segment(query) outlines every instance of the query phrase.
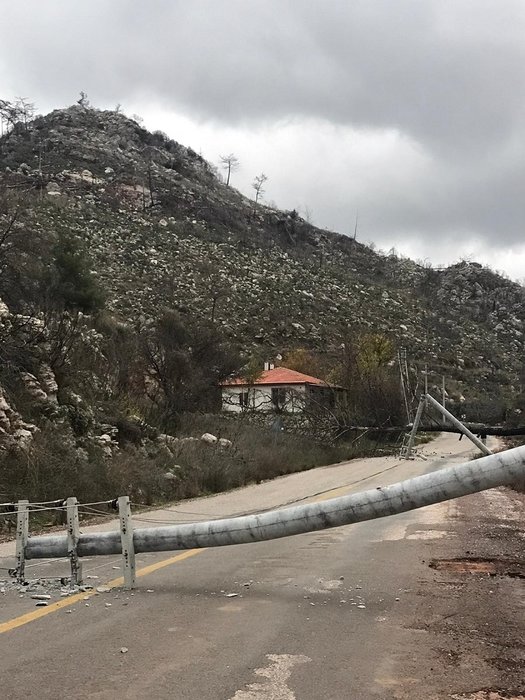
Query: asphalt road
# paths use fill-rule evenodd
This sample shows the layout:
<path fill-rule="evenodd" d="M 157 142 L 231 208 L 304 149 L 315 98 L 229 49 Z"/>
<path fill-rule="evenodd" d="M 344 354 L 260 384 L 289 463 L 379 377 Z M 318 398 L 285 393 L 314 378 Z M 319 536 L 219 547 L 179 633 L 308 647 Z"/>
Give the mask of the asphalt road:
<path fill-rule="evenodd" d="M 107 592 L 63 598 L 55 590 L 48 608 L 35 608 L 36 601 L 11 589 L 0 595 L 0 698 L 86 698 L 99 700 L 127 698 L 222 700 L 296 700 L 392 698 L 431 698 L 430 688 L 446 687 L 445 673 L 423 630 L 407 624 L 419 604 L 414 584 L 433 579 L 427 564 L 434 545 L 447 537 L 447 522 L 456 515 L 454 502 L 367 523 L 268 542 L 170 554 L 140 555 L 138 587 L 132 594 L 116 587 Z M 394 457 L 354 461 L 310 471 L 213 497 L 184 502 L 172 509 L 135 515 L 136 525 L 216 517 L 272 507 L 300 499 L 321 499 L 390 483 L 470 458 L 471 444 L 454 436 L 442 436 L 424 448 L 427 458 L 402 463 Z M 97 587 L 118 576 L 119 558 L 99 558 L 84 562 L 84 575 L 99 577 L 86 580 Z M 37 563 L 30 576 L 67 574 L 67 566 L 61 562 Z M 0 545 L 0 565 L 11 563 L 13 544 Z M 112 523 L 99 526 L 98 530 L 116 526 Z"/>

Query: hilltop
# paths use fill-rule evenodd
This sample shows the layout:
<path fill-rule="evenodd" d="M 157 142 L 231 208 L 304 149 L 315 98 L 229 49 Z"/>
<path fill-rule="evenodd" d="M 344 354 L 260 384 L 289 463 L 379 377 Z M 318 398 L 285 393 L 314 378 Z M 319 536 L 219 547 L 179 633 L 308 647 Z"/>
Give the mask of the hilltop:
<path fill-rule="evenodd" d="M 79 434 L 115 435 L 132 415 L 166 428 L 167 413 L 217 410 L 216 383 L 250 361 L 289 355 L 299 350 L 310 353 L 326 377 L 340 376 L 345 353 L 357 339 L 380 338 L 387 344 L 393 383 L 397 349 L 406 348 L 413 394 L 422 388 L 422 370 L 428 366 L 431 387 L 438 387 L 445 373 L 450 401 L 472 420 L 517 420 L 520 412 L 525 292 L 521 286 L 476 263 L 463 261 L 442 270 L 378 251 L 352 238 L 312 226 L 295 211 L 282 211 L 254 202 L 223 182 L 214 167 L 193 151 L 158 132 L 151 133 L 123 114 L 76 105 L 16 125 L 0 139 L 1 226 L 0 231 L 0 289 L 4 366 L 0 379 L 4 418 L 0 415 L 0 427 L 6 435 L 38 423 L 48 414 L 70 422 Z"/>

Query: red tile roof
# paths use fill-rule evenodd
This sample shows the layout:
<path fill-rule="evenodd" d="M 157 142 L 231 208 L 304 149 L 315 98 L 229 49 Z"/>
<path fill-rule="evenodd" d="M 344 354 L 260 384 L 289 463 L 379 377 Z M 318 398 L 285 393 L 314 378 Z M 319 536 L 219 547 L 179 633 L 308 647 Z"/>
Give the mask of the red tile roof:
<path fill-rule="evenodd" d="M 325 382 L 317 378 L 283 367 L 278 367 L 270 370 L 265 370 L 253 381 L 248 381 L 246 378 L 240 377 L 222 382 L 222 386 L 240 386 L 267 385 L 290 384 L 308 384 L 322 386 L 330 386 Z"/>

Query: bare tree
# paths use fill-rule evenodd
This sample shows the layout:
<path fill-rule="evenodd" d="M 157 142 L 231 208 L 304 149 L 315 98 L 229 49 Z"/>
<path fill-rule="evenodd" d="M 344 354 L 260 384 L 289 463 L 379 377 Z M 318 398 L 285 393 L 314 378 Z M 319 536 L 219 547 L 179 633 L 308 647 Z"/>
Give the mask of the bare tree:
<path fill-rule="evenodd" d="M 259 198 L 263 195 L 265 191 L 263 188 L 264 183 L 268 180 L 268 176 L 263 173 L 259 174 L 261 175 L 256 176 L 252 184 L 252 187 L 255 191 L 255 205 L 257 205 Z"/>
<path fill-rule="evenodd" d="M 0 100 L 0 116 L 2 120 L 2 129 L 5 122 L 7 130 L 15 127 L 17 123 L 23 121 L 20 104 L 17 102 L 14 103 L 6 100 Z"/>
<path fill-rule="evenodd" d="M 240 165 L 238 158 L 232 153 L 224 156 L 220 156 L 220 162 L 223 170 L 227 171 L 226 181 L 226 185 L 230 184 L 231 173 L 235 172 L 239 169 Z"/>
<path fill-rule="evenodd" d="M 27 98 L 21 97 L 16 97 L 15 107 L 18 111 L 19 116 L 20 120 L 24 125 L 24 129 L 27 130 L 30 123 L 33 119 L 35 115 L 36 109 L 34 103 L 29 102 Z"/>
<path fill-rule="evenodd" d="M 304 204 L 302 208 L 302 212 L 301 212 L 304 219 L 308 224 L 312 225 L 313 223 L 313 213 L 311 209 L 308 205 Z"/>
<path fill-rule="evenodd" d="M 90 104 L 87 93 L 83 91 L 80 92 L 80 97 L 77 101 L 78 104 L 85 109 L 89 109 L 91 105 Z"/>

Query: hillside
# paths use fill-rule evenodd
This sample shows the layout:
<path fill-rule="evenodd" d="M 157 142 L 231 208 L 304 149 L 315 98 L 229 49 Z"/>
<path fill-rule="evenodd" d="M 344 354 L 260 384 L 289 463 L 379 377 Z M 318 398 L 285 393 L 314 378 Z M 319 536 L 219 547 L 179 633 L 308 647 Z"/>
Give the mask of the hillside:
<path fill-rule="evenodd" d="M 121 113 L 74 106 L 17 125 L 0 139 L 0 249 L 1 349 L 4 362 L 0 378 L 0 436 L 29 433 L 44 420 L 70 421 L 76 435 L 115 435 L 133 415 L 168 430 L 166 404 L 172 417 L 188 411 L 214 411 L 217 405 L 216 383 L 249 360 L 285 355 L 299 348 L 313 352 L 325 374 L 333 377 L 342 356 L 356 338 L 374 334 L 388 341 L 394 363 L 397 349 L 406 347 L 412 388 L 422 387 L 422 369 L 428 364 L 431 387 L 438 387 L 445 373 L 450 401 L 459 403 L 458 412 L 474 419 L 519 421 L 525 309 L 523 287 L 473 262 L 461 262 L 440 271 L 391 254 L 382 254 L 351 238 L 311 226 L 294 211 L 285 212 L 258 205 L 222 182 L 215 169 L 197 154 L 158 132 L 150 133 Z"/>

